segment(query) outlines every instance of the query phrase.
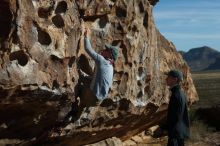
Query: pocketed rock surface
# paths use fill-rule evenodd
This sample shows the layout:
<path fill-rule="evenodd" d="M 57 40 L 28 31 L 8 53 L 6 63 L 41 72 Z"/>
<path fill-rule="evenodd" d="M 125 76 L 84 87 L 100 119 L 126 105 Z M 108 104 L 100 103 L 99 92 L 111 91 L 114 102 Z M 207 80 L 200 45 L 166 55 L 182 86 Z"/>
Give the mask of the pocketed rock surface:
<path fill-rule="evenodd" d="M 174 45 L 160 34 L 155 25 L 152 12 L 153 7 L 157 2 L 157 0 L 9 0 L 11 1 L 3 0 L 0 3 L 0 56 L 0 139 L 7 141 L 7 139 L 13 139 L 15 143 L 21 143 L 29 145 L 37 144 L 41 143 L 49 145 L 79 145 L 93 143 L 109 138 L 116 137 L 123 141 L 128 139 L 163 120 L 167 111 L 160 106 L 168 102 L 169 93 L 168 89 L 165 85 L 165 79 L 164 72 L 174 69 L 178 69 L 182 71 L 184 75 L 183 87 L 188 97 L 189 104 L 199 100 L 190 73 L 189 68 L 180 55 L 176 50 Z M 59 133 L 52 137 L 54 129 L 70 110 L 71 102 L 75 102 L 75 97 L 79 82 L 81 78 L 79 74 L 79 69 L 89 75 L 93 75 L 94 62 L 84 51 L 82 32 L 83 25 L 91 30 L 91 42 L 93 49 L 97 52 L 101 51 L 106 43 L 114 45 L 119 45 L 119 57 L 114 66 L 114 78 L 113 85 L 108 96 L 112 101 L 107 101 L 107 105 L 98 105 L 94 107 L 85 108 L 75 122 L 61 126 L 63 130 L 64 134 Z M 66 126 L 69 125 L 69 131 Z"/>

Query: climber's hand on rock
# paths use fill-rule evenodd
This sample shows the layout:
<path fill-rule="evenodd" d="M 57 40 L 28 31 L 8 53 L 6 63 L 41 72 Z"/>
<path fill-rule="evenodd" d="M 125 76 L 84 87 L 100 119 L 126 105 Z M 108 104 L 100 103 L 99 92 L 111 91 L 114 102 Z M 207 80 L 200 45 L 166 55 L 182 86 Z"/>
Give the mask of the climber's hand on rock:
<path fill-rule="evenodd" d="M 84 37 L 88 37 L 88 33 L 87 28 L 84 28 Z"/>
<path fill-rule="evenodd" d="M 86 37 L 86 38 L 90 37 L 91 32 L 89 28 L 84 28 L 85 32 L 84 30 L 84 37 Z"/>
<path fill-rule="evenodd" d="M 80 19 L 81 25 L 81 30 L 84 37 L 85 31 L 85 24 L 83 20 L 84 19 Z"/>

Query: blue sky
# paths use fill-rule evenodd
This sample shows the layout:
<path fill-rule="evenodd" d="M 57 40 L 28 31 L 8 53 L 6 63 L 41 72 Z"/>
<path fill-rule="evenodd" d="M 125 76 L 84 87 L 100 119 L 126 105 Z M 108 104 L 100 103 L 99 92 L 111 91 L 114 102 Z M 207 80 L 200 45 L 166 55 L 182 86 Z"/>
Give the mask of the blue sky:
<path fill-rule="evenodd" d="M 192 48 L 204 46 L 208 46 L 220 51 L 220 0 L 160 0 L 154 8 L 154 13 L 153 13 L 156 25 L 159 30 L 168 40 L 173 42 L 177 49 L 178 50 L 187 51 Z"/>

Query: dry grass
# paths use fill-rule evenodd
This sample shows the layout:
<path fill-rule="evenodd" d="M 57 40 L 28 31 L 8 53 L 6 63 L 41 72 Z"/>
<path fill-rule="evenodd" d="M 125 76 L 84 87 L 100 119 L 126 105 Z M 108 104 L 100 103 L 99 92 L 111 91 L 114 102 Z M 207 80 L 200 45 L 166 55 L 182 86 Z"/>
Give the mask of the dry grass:
<path fill-rule="evenodd" d="M 207 145 L 208 146 L 214 146 L 215 144 L 206 141 L 207 137 L 213 134 L 216 128 L 212 128 L 203 122 L 197 119 L 196 112 L 198 108 L 204 108 L 216 106 L 216 105 L 220 104 L 220 71 L 206 71 L 204 72 L 196 72 L 192 73 L 192 75 L 196 89 L 198 93 L 199 97 L 199 102 L 194 105 L 193 106 L 190 112 L 191 125 L 190 130 L 190 134 L 191 134 L 190 138 L 187 142 L 187 145 L 192 146 L 196 146 L 198 145 L 203 146 Z"/>
<path fill-rule="evenodd" d="M 214 132 L 215 129 L 210 127 L 209 127 L 201 121 L 197 120 L 196 120 L 191 123 L 190 132 L 191 136 L 190 137 L 190 141 L 195 142 L 203 141 L 205 137 L 206 137 L 210 134 Z"/>
<path fill-rule="evenodd" d="M 220 71 L 208 71 L 204 72 L 194 72 L 192 75 L 196 89 L 198 93 L 199 97 L 199 102 L 195 104 L 194 108 L 200 108 L 214 106 L 217 104 L 220 104 Z"/>

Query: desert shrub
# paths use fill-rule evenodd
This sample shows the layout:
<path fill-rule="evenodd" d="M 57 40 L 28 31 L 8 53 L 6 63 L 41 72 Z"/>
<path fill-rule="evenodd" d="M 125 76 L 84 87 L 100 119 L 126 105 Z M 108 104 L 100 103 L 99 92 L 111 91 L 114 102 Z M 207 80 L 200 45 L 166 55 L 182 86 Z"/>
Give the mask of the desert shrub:
<path fill-rule="evenodd" d="M 215 128 L 209 126 L 202 121 L 198 119 L 195 113 L 195 111 L 191 113 L 191 119 L 190 134 L 190 138 L 189 140 L 193 142 L 196 142 L 203 141 L 207 136 L 215 131 Z"/>

